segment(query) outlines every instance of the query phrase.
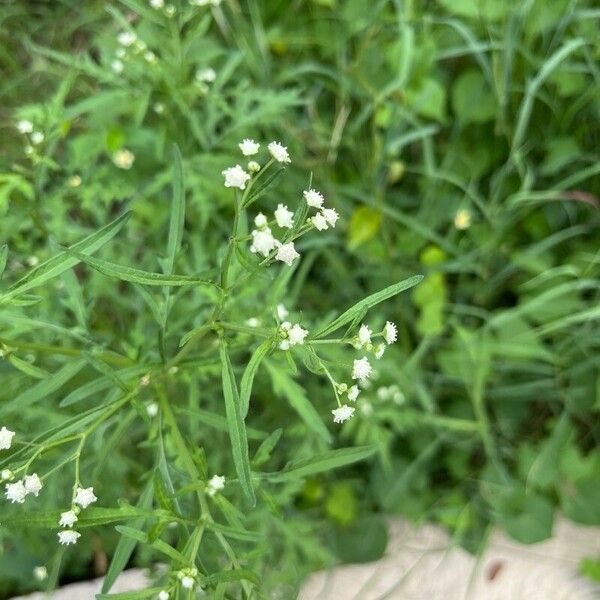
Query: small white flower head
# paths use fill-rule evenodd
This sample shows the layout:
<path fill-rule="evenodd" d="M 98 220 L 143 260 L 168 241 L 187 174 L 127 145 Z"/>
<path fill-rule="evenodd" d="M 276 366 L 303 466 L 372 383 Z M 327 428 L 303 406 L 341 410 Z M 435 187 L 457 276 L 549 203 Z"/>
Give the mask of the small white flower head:
<path fill-rule="evenodd" d="M 153 108 L 154 112 L 160 115 L 161 114 L 163 114 L 165 110 L 165 106 L 164 103 L 160 102 L 156 102 L 155 104 L 154 102 Z"/>
<path fill-rule="evenodd" d="M 355 402 L 358 397 L 360 393 L 360 388 L 356 385 L 354 385 L 349 388 L 347 397 L 349 401 L 354 402 Z"/>
<path fill-rule="evenodd" d="M 372 332 L 370 328 L 366 325 L 362 324 L 359 330 L 358 337 L 359 342 L 361 346 L 365 346 L 371 342 L 371 336 Z"/>
<path fill-rule="evenodd" d="M 23 119 L 25 120 L 20 120 L 18 121 L 16 126 L 19 132 L 23 134 L 27 134 L 32 132 L 33 130 L 33 124 L 31 121 L 27 120 Z"/>
<path fill-rule="evenodd" d="M 401 391 L 396 387 L 397 388 L 393 391 L 392 398 L 393 402 L 398 405 L 402 405 L 406 402 L 406 398 L 403 392 Z"/>
<path fill-rule="evenodd" d="M 148 50 L 143 54 L 144 58 L 148 63 L 153 64 L 157 62 L 157 58 L 155 54 L 155 53 L 150 50 Z"/>
<path fill-rule="evenodd" d="M 33 574 L 35 579 L 39 581 L 43 581 L 47 578 L 48 574 L 47 569 L 45 566 L 36 566 L 33 570 Z"/>
<path fill-rule="evenodd" d="M 313 225 L 316 229 L 320 231 L 327 230 L 329 226 L 327 221 L 325 217 L 322 213 L 319 213 L 310 219 Z"/>
<path fill-rule="evenodd" d="M 472 220 L 471 213 L 468 209 L 459 209 L 456 213 L 454 219 L 454 224 L 457 230 L 465 230 L 469 228 L 471 224 Z"/>
<path fill-rule="evenodd" d="M 234 187 L 244 191 L 247 182 L 251 177 L 239 164 L 229 168 L 222 171 L 222 174 L 225 178 L 225 187 Z"/>
<path fill-rule="evenodd" d="M 164 10 L 165 14 L 168 18 L 172 18 L 175 15 L 176 11 L 176 7 L 172 4 L 166 5 Z"/>
<path fill-rule="evenodd" d="M 333 419 L 334 423 L 342 423 L 346 421 L 351 418 L 354 414 L 355 408 L 349 406 L 345 404 L 340 407 L 331 411 L 333 415 Z"/>
<path fill-rule="evenodd" d="M 260 171 L 261 167 L 259 163 L 253 160 L 252 160 L 248 162 L 247 166 L 248 170 L 252 173 L 257 173 Z"/>
<path fill-rule="evenodd" d="M 260 321 L 259 319 L 255 317 L 250 317 L 252 318 L 248 318 L 245 322 L 246 325 L 250 327 L 257 327 L 260 325 Z"/>
<path fill-rule="evenodd" d="M 384 327 L 383 331 L 383 335 L 386 343 L 389 345 L 393 344 L 397 339 L 397 326 L 392 321 L 387 321 Z"/>
<path fill-rule="evenodd" d="M 372 368 L 366 356 L 361 359 L 355 359 L 353 362 L 352 379 L 357 379 L 362 381 L 367 379 L 372 373 Z"/>
<path fill-rule="evenodd" d="M 280 144 L 279 142 L 274 141 L 268 144 L 268 149 L 271 155 L 277 162 L 290 163 L 291 161 L 288 153 L 287 148 Z"/>
<path fill-rule="evenodd" d="M 85 509 L 91 504 L 97 501 L 97 497 L 95 495 L 93 491 L 93 487 L 85 488 L 77 487 L 76 492 L 73 502 L 78 505 Z"/>
<path fill-rule="evenodd" d="M 209 496 L 214 497 L 218 491 L 224 490 L 226 480 L 225 476 L 213 475 L 213 477 L 209 480 L 207 488 L 207 493 Z"/>
<path fill-rule="evenodd" d="M 26 260 L 28 266 L 32 267 L 36 267 L 39 263 L 40 262 L 38 257 L 34 255 L 30 255 Z"/>
<path fill-rule="evenodd" d="M 44 141 L 45 137 L 43 133 L 39 131 L 34 131 L 31 136 L 31 140 L 34 145 L 38 145 L 42 143 Z"/>
<path fill-rule="evenodd" d="M 280 341 L 278 346 L 280 350 L 286 351 L 290 349 L 290 343 L 288 339 L 285 339 Z"/>
<path fill-rule="evenodd" d="M 13 503 L 17 503 L 21 504 L 25 501 L 25 497 L 27 493 L 23 481 L 18 481 L 11 484 L 6 484 L 6 493 L 5 491 L 6 499 Z"/>
<path fill-rule="evenodd" d="M 303 195 L 309 207 L 320 209 L 322 208 L 324 202 L 324 198 L 321 193 L 314 189 L 310 189 L 303 192 Z"/>
<path fill-rule="evenodd" d="M 239 144 L 239 148 L 244 156 L 251 156 L 257 154 L 259 150 L 260 144 L 251 139 L 246 138 Z"/>
<path fill-rule="evenodd" d="M 135 160 L 135 156 L 130 150 L 126 149 L 121 149 L 113 154 L 112 160 L 117 167 L 125 170 L 129 170 L 132 166 Z"/>
<path fill-rule="evenodd" d="M 379 360 L 383 357 L 386 347 L 385 343 L 381 343 L 376 346 L 375 345 L 374 354 L 375 358 Z"/>
<path fill-rule="evenodd" d="M 151 379 L 149 374 L 145 374 L 147 375 L 142 376 L 140 380 L 140 385 L 143 387 L 147 387 L 150 383 Z"/>
<path fill-rule="evenodd" d="M 149 0 L 149 4 L 152 8 L 156 10 L 160 9 L 164 7 L 164 0 Z"/>
<path fill-rule="evenodd" d="M 293 241 L 285 244 L 280 244 L 278 251 L 276 255 L 276 259 L 281 261 L 285 263 L 289 266 L 291 266 L 294 260 L 301 255 L 296 251 Z"/>
<path fill-rule="evenodd" d="M 252 233 L 252 243 L 249 250 L 253 253 L 257 253 L 265 257 L 267 257 L 271 251 L 275 249 L 277 242 L 273 236 L 270 229 L 267 227 L 262 230 L 254 230 Z"/>
<path fill-rule="evenodd" d="M 14 431 L 8 430 L 4 425 L 0 430 L 0 450 L 9 449 L 11 447 L 13 436 L 14 438 L 15 433 Z"/>
<path fill-rule="evenodd" d="M 189 576 L 185 576 L 181 578 L 181 584 L 183 588 L 188 589 L 192 589 L 195 584 L 195 580 L 191 577 Z"/>
<path fill-rule="evenodd" d="M 60 545 L 72 545 L 76 543 L 81 534 L 78 532 L 70 530 L 64 530 L 57 533 Z"/>
<path fill-rule="evenodd" d="M 158 600 L 169 600 L 170 596 L 168 591 L 164 590 L 161 590 L 158 595 Z"/>
<path fill-rule="evenodd" d="M 277 208 L 274 213 L 275 219 L 279 227 L 284 228 L 292 228 L 293 224 L 293 219 L 294 213 L 288 210 L 287 205 L 278 204 Z"/>
<path fill-rule="evenodd" d="M 281 304 L 278 304 L 276 308 L 277 318 L 281 321 L 283 321 L 289 314 L 289 312 L 284 305 L 280 303 Z"/>
<path fill-rule="evenodd" d="M 26 494 L 32 494 L 37 497 L 43 486 L 42 482 L 38 475 L 34 473 L 35 474 L 25 476 L 23 481 L 26 492 Z"/>
<path fill-rule="evenodd" d="M 14 475 L 14 473 L 9 469 L 3 469 L 0 473 L 0 480 L 5 481 L 11 480 Z"/>
<path fill-rule="evenodd" d="M 377 388 L 377 397 L 381 400 L 385 400 L 389 399 L 390 393 L 390 388 L 384 386 Z"/>
<path fill-rule="evenodd" d="M 82 182 L 82 178 L 77 174 L 70 176 L 67 181 L 69 187 L 75 188 L 80 186 Z"/>
<path fill-rule="evenodd" d="M 122 73 L 124 69 L 124 65 L 122 61 L 118 59 L 116 59 L 111 62 L 111 68 L 115 74 L 120 74 Z"/>
<path fill-rule="evenodd" d="M 329 225 L 333 228 L 335 227 L 336 223 L 339 218 L 339 216 L 335 209 L 331 209 L 324 208 L 322 211 L 323 216 Z"/>
<path fill-rule="evenodd" d="M 211 83 L 215 81 L 217 75 L 215 70 L 209 67 L 207 68 L 202 68 L 197 70 L 195 76 L 197 81 L 203 83 Z"/>
<path fill-rule="evenodd" d="M 268 222 L 267 217 L 261 212 L 259 212 L 254 219 L 254 223 L 255 225 L 258 229 L 262 229 L 266 227 Z"/>
<path fill-rule="evenodd" d="M 157 416 L 159 407 L 157 403 L 155 402 L 150 402 L 146 407 L 146 412 L 149 417 L 153 418 Z"/>
<path fill-rule="evenodd" d="M 299 324 L 296 324 L 288 330 L 288 338 L 290 345 L 300 345 L 304 344 L 305 339 L 308 335 L 309 332 L 301 327 Z"/>
<path fill-rule="evenodd" d="M 59 521 L 59 526 L 64 527 L 73 527 L 74 523 L 78 521 L 78 518 L 76 514 L 73 510 L 69 510 L 61 513 Z"/>
<path fill-rule="evenodd" d="M 137 37 L 136 34 L 130 31 L 123 31 L 118 34 L 117 39 L 118 43 L 122 46 L 129 47 L 137 41 Z"/>

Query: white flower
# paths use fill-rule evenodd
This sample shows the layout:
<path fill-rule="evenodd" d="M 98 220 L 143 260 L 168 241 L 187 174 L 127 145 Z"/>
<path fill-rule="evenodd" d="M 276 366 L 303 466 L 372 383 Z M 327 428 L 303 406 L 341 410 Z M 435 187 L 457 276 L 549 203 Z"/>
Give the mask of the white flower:
<path fill-rule="evenodd" d="M 159 9 L 163 8 L 164 4 L 164 0 L 149 0 L 149 2 L 150 6 L 154 9 Z"/>
<path fill-rule="evenodd" d="M 244 190 L 247 182 L 251 177 L 239 164 L 234 167 L 229 168 L 222 171 L 222 174 L 225 178 L 225 187 L 235 187 Z"/>
<path fill-rule="evenodd" d="M 328 224 L 326 219 L 322 213 L 319 213 L 312 217 L 311 221 L 315 228 L 320 231 L 327 230 L 328 228 Z"/>
<path fill-rule="evenodd" d="M 249 156 L 257 154 L 260 148 L 260 144 L 251 139 L 246 138 L 239 144 L 239 148 L 244 156 Z"/>
<path fill-rule="evenodd" d="M 355 402 L 358 397 L 360 393 L 360 390 L 357 385 L 354 385 L 349 388 L 347 396 L 349 401 Z"/>
<path fill-rule="evenodd" d="M 382 344 L 378 344 L 375 348 L 374 353 L 376 359 L 381 359 L 383 356 L 386 348 L 386 344 L 380 343 Z"/>
<path fill-rule="evenodd" d="M 366 325 L 362 324 L 359 330 L 358 337 L 359 343 L 363 346 L 365 346 L 371 342 L 371 336 L 372 332 L 370 328 Z"/>
<path fill-rule="evenodd" d="M 293 219 L 294 213 L 288 210 L 287 205 L 278 204 L 277 208 L 274 213 L 275 218 L 278 226 L 282 228 L 292 228 L 293 224 Z"/>
<path fill-rule="evenodd" d="M 353 364 L 352 379 L 365 380 L 370 376 L 372 372 L 372 368 L 366 356 L 361 359 L 354 359 Z"/>
<path fill-rule="evenodd" d="M 198 69 L 195 76 L 197 81 L 204 83 L 211 83 L 215 81 L 217 75 L 214 69 L 209 67 L 207 68 Z"/>
<path fill-rule="evenodd" d="M 93 487 L 85 488 L 77 487 L 75 497 L 73 501 L 75 504 L 79 504 L 84 509 L 91 504 L 97 501 L 97 497 L 93 494 Z"/>
<path fill-rule="evenodd" d="M 118 34 L 117 39 L 118 43 L 123 46 L 127 47 L 131 46 L 135 41 L 136 43 L 137 38 L 136 34 L 130 31 L 123 31 Z"/>
<path fill-rule="evenodd" d="M 59 521 L 59 526 L 64 527 L 72 527 L 78 520 L 76 513 L 72 510 L 61 513 Z"/>
<path fill-rule="evenodd" d="M 306 201 L 308 206 L 315 208 L 321 209 L 323 205 L 324 199 L 323 195 L 315 189 L 310 189 L 303 192 L 303 195 Z"/>
<path fill-rule="evenodd" d="M 268 221 L 267 218 L 263 213 L 259 212 L 256 216 L 254 220 L 255 226 L 260 229 L 266 227 Z"/>
<path fill-rule="evenodd" d="M 64 530 L 57 533 L 60 545 L 72 545 L 76 543 L 81 534 L 78 532 L 70 530 Z"/>
<path fill-rule="evenodd" d="M 161 590 L 158 595 L 158 600 L 169 600 L 170 595 L 168 594 L 170 593 L 165 590 Z"/>
<path fill-rule="evenodd" d="M 329 225 L 333 228 L 334 228 L 339 217 L 339 216 L 335 209 L 331 209 L 323 208 L 322 211 L 323 216 Z"/>
<path fill-rule="evenodd" d="M 143 55 L 145 60 L 149 63 L 155 63 L 157 60 L 155 53 L 150 50 L 147 50 Z"/>
<path fill-rule="evenodd" d="M 33 130 L 33 124 L 31 121 L 27 120 L 19 120 L 16 126 L 19 132 L 23 134 L 31 133 Z"/>
<path fill-rule="evenodd" d="M 165 7 L 164 12 L 165 10 L 165 14 L 168 18 L 172 18 L 175 14 L 176 12 L 176 8 L 174 5 L 170 4 Z"/>
<path fill-rule="evenodd" d="M 117 59 L 116 59 L 111 62 L 111 68 L 115 74 L 120 74 L 122 73 L 124 69 L 124 65 L 122 61 Z"/>
<path fill-rule="evenodd" d="M 38 580 L 38 581 L 42 581 L 46 579 L 48 574 L 47 572 L 47 568 L 44 566 L 38 566 L 34 567 L 33 572 L 34 578 Z"/>
<path fill-rule="evenodd" d="M 294 260 L 300 256 L 300 255 L 296 250 L 293 242 L 288 242 L 290 243 L 280 245 L 276 257 L 276 259 L 281 261 L 285 263 L 289 266 L 291 266 Z"/>
<path fill-rule="evenodd" d="M 34 131 L 31 136 L 31 140 L 34 145 L 38 145 L 44 141 L 45 137 L 43 133 L 38 131 Z"/>
<path fill-rule="evenodd" d="M 6 490 L 5 494 L 7 500 L 11 501 L 11 503 L 24 503 L 27 492 L 23 483 L 23 481 L 17 481 L 16 483 L 6 484 Z"/>
<path fill-rule="evenodd" d="M 260 254 L 265 257 L 267 257 L 271 251 L 275 249 L 277 242 L 271 232 L 270 228 L 267 227 L 262 230 L 254 230 L 252 233 L 252 243 L 250 247 L 250 252 Z"/>
<path fill-rule="evenodd" d="M 354 414 L 355 408 L 349 406 L 345 404 L 340 407 L 331 411 L 333 415 L 333 419 L 334 423 L 342 423 L 346 421 L 351 418 Z"/>
<path fill-rule="evenodd" d="M 159 407 L 157 403 L 155 402 L 150 402 L 146 407 L 146 411 L 148 416 L 152 418 L 157 416 Z"/>
<path fill-rule="evenodd" d="M 387 321 L 383 330 L 383 335 L 385 340 L 388 345 L 393 344 L 397 339 L 397 327 L 392 321 Z"/>
<path fill-rule="evenodd" d="M 289 350 L 290 346 L 290 343 L 288 339 L 283 339 L 285 340 L 281 340 L 278 346 L 281 350 L 285 351 Z"/>
<path fill-rule="evenodd" d="M 67 182 L 69 186 L 75 188 L 80 186 L 82 182 L 82 181 L 81 177 L 77 174 L 76 174 L 69 177 Z"/>
<path fill-rule="evenodd" d="M 471 216 L 471 212 L 467 209 L 459 209 L 456 213 L 454 219 L 454 223 L 455 227 L 459 230 L 465 230 L 469 228 L 472 220 Z"/>
<path fill-rule="evenodd" d="M 163 114 L 165 109 L 165 107 L 163 103 L 161 102 L 155 102 L 153 106 L 153 110 L 158 114 Z"/>
<path fill-rule="evenodd" d="M 309 332 L 301 327 L 299 324 L 295 324 L 288 332 L 288 337 L 290 345 L 302 345 Z"/>
<path fill-rule="evenodd" d="M 42 482 L 37 474 L 33 473 L 35 474 L 25 476 L 24 481 L 24 486 L 27 494 L 32 494 L 37 497 L 43 486 Z"/>
<path fill-rule="evenodd" d="M 291 161 L 286 147 L 282 146 L 279 142 L 274 141 L 268 144 L 268 149 L 270 153 L 275 160 L 279 162 L 290 163 Z"/>
<path fill-rule="evenodd" d="M 184 576 L 181 580 L 181 584 L 183 588 L 190 589 L 194 588 L 195 581 L 192 577 L 188 576 Z"/>
<path fill-rule="evenodd" d="M 12 439 L 16 432 L 9 430 L 4 426 L 0 430 L 0 450 L 9 449 L 12 443 Z"/>
<path fill-rule="evenodd" d="M 126 149 L 121 149 L 113 154 L 112 159 L 115 165 L 119 168 L 127 170 L 131 168 L 135 160 L 135 155 L 130 151 Z"/>
<path fill-rule="evenodd" d="M 0 480 L 5 481 L 10 480 L 13 476 L 13 472 L 9 469 L 3 469 L 0 473 Z"/>
<path fill-rule="evenodd" d="M 277 316 L 280 321 L 283 321 L 289 314 L 289 312 L 283 304 L 278 304 L 276 308 Z"/>
<path fill-rule="evenodd" d="M 245 321 L 245 324 L 250 327 L 257 327 L 260 325 L 260 321 L 259 319 L 255 317 L 251 317 Z"/>
<path fill-rule="evenodd" d="M 226 480 L 225 476 L 215 475 L 209 480 L 207 488 L 207 493 L 209 496 L 214 497 L 218 491 L 224 489 Z"/>
<path fill-rule="evenodd" d="M 256 173 L 260 171 L 261 167 L 259 163 L 253 160 L 252 160 L 248 162 L 247 166 L 248 170 L 252 173 Z"/>

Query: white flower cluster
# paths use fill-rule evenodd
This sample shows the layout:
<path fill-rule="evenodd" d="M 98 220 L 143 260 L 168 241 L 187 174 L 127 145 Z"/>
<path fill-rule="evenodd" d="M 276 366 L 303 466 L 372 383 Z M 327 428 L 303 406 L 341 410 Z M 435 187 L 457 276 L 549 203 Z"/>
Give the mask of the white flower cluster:
<path fill-rule="evenodd" d="M 182 588 L 189 590 L 193 589 L 196 584 L 196 578 L 198 574 L 198 570 L 194 567 L 183 569 L 177 573 L 177 577 L 181 584 Z M 165 597 L 168 598 L 168 595 Z"/>
<path fill-rule="evenodd" d="M 215 474 L 209 481 L 207 485 L 206 492 L 210 497 L 214 497 L 218 492 L 224 489 L 226 480 L 225 476 Z"/>
<path fill-rule="evenodd" d="M 299 345 L 303 345 L 305 340 L 309 333 L 306 329 L 304 329 L 298 324 L 293 325 L 289 322 L 285 321 L 280 326 L 278 331 L 279 339 L 280 339 L 279 346 L 280 350 L 289 350 L 291 346 Z"/>
<path fill-rule="evenodd" d="M 78 520 L 78 516 L 81 510 L 86 508 L 97 500 L 92 487 L 84 488 L 78 486 L 73 497 L 72 506 L 70 510 L 61 513 L 59 521 L 59 526 L 65 528 L 57 533 L 58 538 L 60 545 L 72 545 L 76 543 L 81 535 L 80 533 L 71 529 Z"/>
<path fill-rule="evenodd" d="M 15 432 L 7 429 L 4 425 L 0 430 L 0 450 L 5 450 L 10 449 Z"/>
<path fill-rule="evenodd" d="M 31 155 L 35 152 L 33 146 L 36 146 L 44 142 L 45 136 L 43 132 L 34 129 L 34 125 L 32 121 L 24 119 L 17 121 L 16 128 L 20 133 L 27 136 L 30 143 L 26 146 L 25 151 L 27 155 Z"/>
<path fill-rule="evenodd" d="M 372 340 L 373 332 L 366 324 L 362 324 L 357 335 L 353 340 L 353 344 L 356 349 L 362 349 L 373 352 L 376 359 L 380 359 L 383 355 L 387 345 L 393 344 L 397 338 L 397 327 L 392 321 L 387 321 L 382 331 L 377 336 L 382 337 L 384 342 L 373 344 Z"/>
<path fill-rule="evenodd" d="M 395 384 L 387 387 L 383 385 L 377 389 L 377 395 L 378 399 L 386 401 L 387 400 L 392 400 L 395 404 L 400 405 L 404 404 L 406 402 L 406 398 L 404 394 L 400 389 L 398 385 Z"/>
<path fill-rule="evenodd" d="M 319 209 L 318 213 L 310 219 L 311 222 L 316 229 L 320 231 L 326 230 L 330 227 L 335 228 L 339 216 L 335 209 L 328 208 L 324 207 L 324 197 L 320 192 L 314 189 L 304 190 L 303 195 L 309 207 Z"/>
<path fill-rule="evenodd" d="M 6 483 L 5 492 L 6 499 L 13 503 L 24 503 L 26 496 L 32 494 L 37 497 L 43 486 L 42 482 L 38 475 L 34 473 L 35 474 L 27 475 L 21 480 L 11 483 Z M 2 473 L 2 479 L 4 480 L 11 479 L 14 475 L 8 470 L 4 470 Z"/>
<path fill-rule="evenodd" d="M 115 57 L 110 64 L 112 71 L 119 76 L 124 71 L 126 62 L 132 59 L 132 56 L 141 55 L 146 63 L 153 65 L 159 60 L 154 52 L 148 48 L 146 42 L 140 40 L 135 32 L 131 30 L 122 30 L 117 36 L 118 47 L 115 52 Z M 165 13 L 169 12 L 168 7 L 164 7 L 164 1 L 158 0 L 150 0 L 151 7 L 157 10 L 165 8 Z M 174 6 L 168 5 L 173 8 L 174 14 Z"/>

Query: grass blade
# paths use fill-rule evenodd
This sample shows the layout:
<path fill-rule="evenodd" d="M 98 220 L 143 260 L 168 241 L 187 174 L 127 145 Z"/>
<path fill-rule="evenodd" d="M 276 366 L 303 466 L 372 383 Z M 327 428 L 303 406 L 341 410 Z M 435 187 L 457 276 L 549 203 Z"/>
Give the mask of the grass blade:
<path fill-rule="evenodd" d="M 268 338 L 256 348 L 250 359 L 242 377 L 240 388 L 240 400 L 241 412 L 244 419 L 247 416 L 252 388 L 255 375 L 262 361 L 268 353 L 272 345 L 272 341 Z"/>

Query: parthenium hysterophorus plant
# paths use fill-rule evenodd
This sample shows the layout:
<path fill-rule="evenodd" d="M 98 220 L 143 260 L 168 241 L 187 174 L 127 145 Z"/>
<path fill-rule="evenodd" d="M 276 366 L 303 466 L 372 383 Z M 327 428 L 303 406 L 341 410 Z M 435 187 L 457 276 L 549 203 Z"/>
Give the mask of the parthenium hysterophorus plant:
<path fill-rule="evenodd" d="M 233 189 L 235 210 L 232 232 L 220 257 L 214 259 L 218 269 L 197 275 L 179 275 L 174 273 L 184 234 L 185 202 L 182 160 L 176 147 L 173 192 L 166 256 L 162 261 L 162 272 L 150 272 L 110 262 L 91 256 L 125 227 L 129 213 L 46 260 L 0 294 L 0 306 L 36 304 L 34 291 L 81 263 L 105 276 L 136 286 L 159 326 L 156 361 L 136 362 L 82 338 L 87 345 L 53 349 L 74 359 L 52 374 L 38 373 L 40 382 L 0 407 L 0 454 L 6 501 L 19 504 L 43 493 L 44 485 L 56 478 L 69 479 L 61 507 L 49 512 L 17 513 L 2 523 L 17 528 L 26 524 L 56 529 L 60 545 L 76 544 L 84 528 L 126 521 L 116 528 L 122 536 L 113 557 L 102 591 L 107 593 L 138 543 L 148 546 L 169 567 L 158 576 L 158 585 L 134 597 L 180 598 L 202 589 L 223 598 L 227 588 L 236 597 L 264 597 L 259 574 L 248 566 L 251 546 L 263 533 L 247 529 L 243 513 L 270 498 L 267 489 L 365 459 L 374 451 L 370 446 L 326 450 L 332 437 L 312 403 L 297 400 L 294 409 L 307 428 L 323 440 L 323 451 L 293 460 L 277 472 L 259 472 L 279 441 L 282 431 L 265 422 L 272 434 L 251 433 L 262 442 L 250 459 L 246 418 L 249 412 L 254 380 L 259 369 L 287 368 L 294 375 L 298 358 L 308 370 L 329 381 L 335 399 L 330 412 L 336 425 L 353 418 L 360 389 L 372 374 L 373 364 L 396 339 L 396 325 L 390 321 L 376 334 L 363 320 L 369 308 L 419 283 L 419 276 L 392 285 L 356 303 L 336 318 L 325 319 L 294 311 L 276 299 L 289 282 L 301 258 L 295 243 L 307 233 L 335 228 L 339 214 L 325 205 L 324 195 L 309 186 L 294 205 L 279 203 L 271 218 L 250 208 L 273 188 L 290 159 L 286 148 L 276 141 L 268 144 L 269 159 L 260 164 L 260 144 L 246 138 L 239 146 L 244 157 L 253 157 L 244 169 L 239 164 L 222 171 L 225 186 Z M 81 469 L 81 460 L 94 438 L 116 421 L 117 429 L 129 426 L 132 419 L 142 419 L 149 427 L 144 450 L 155 457 L 138 493 L 137 506 L 98 507 L 96 493 L 102 502 L 102 472 Z M 103 377 L 87 382 L 64 397 L 60 406 L 74 405 L 100 392 L 104 398 L 93 407 L 64 418 L 62 424 L 32 437 L 18 432 L 15 415 L 62 388 L 85 367 L 94 369 Z M 185 288 L 206 298 L 203 322 L 182 337 L 178 350 L 170 353 L 166 339 L 167 324 L 176 299 L 173 288 Z M 223 475 L 210 472 L 211 454 L 220 451 L 207 440 L 188 436 L 184 422 L 193 415 L 211 428 L 228 432 L 233 466 Z M 196 406 L 184 410 L 180 396 L 181 384 L 221 387 L 225 415 Z M 256 295 L 256 281 L 280 265 L 281 273 L 265 279 L 260 293 L 266 301 L 257 318 L 240 319 L 237 303 L 251 293 Z M 8 357 L 17 348 L 39 349 L 35 343 L 3 339 L 3 354 Z M 335 346 L 348 346 L 348 361 L 329 360 L 326 353 Z M 145 287 L 156 286 L 163 293 L 158 301 Z M 7 248 L 2 248 L 0 273 L 5 269 Z M 250 211 L 255 228 L 247 226 Z"/>

